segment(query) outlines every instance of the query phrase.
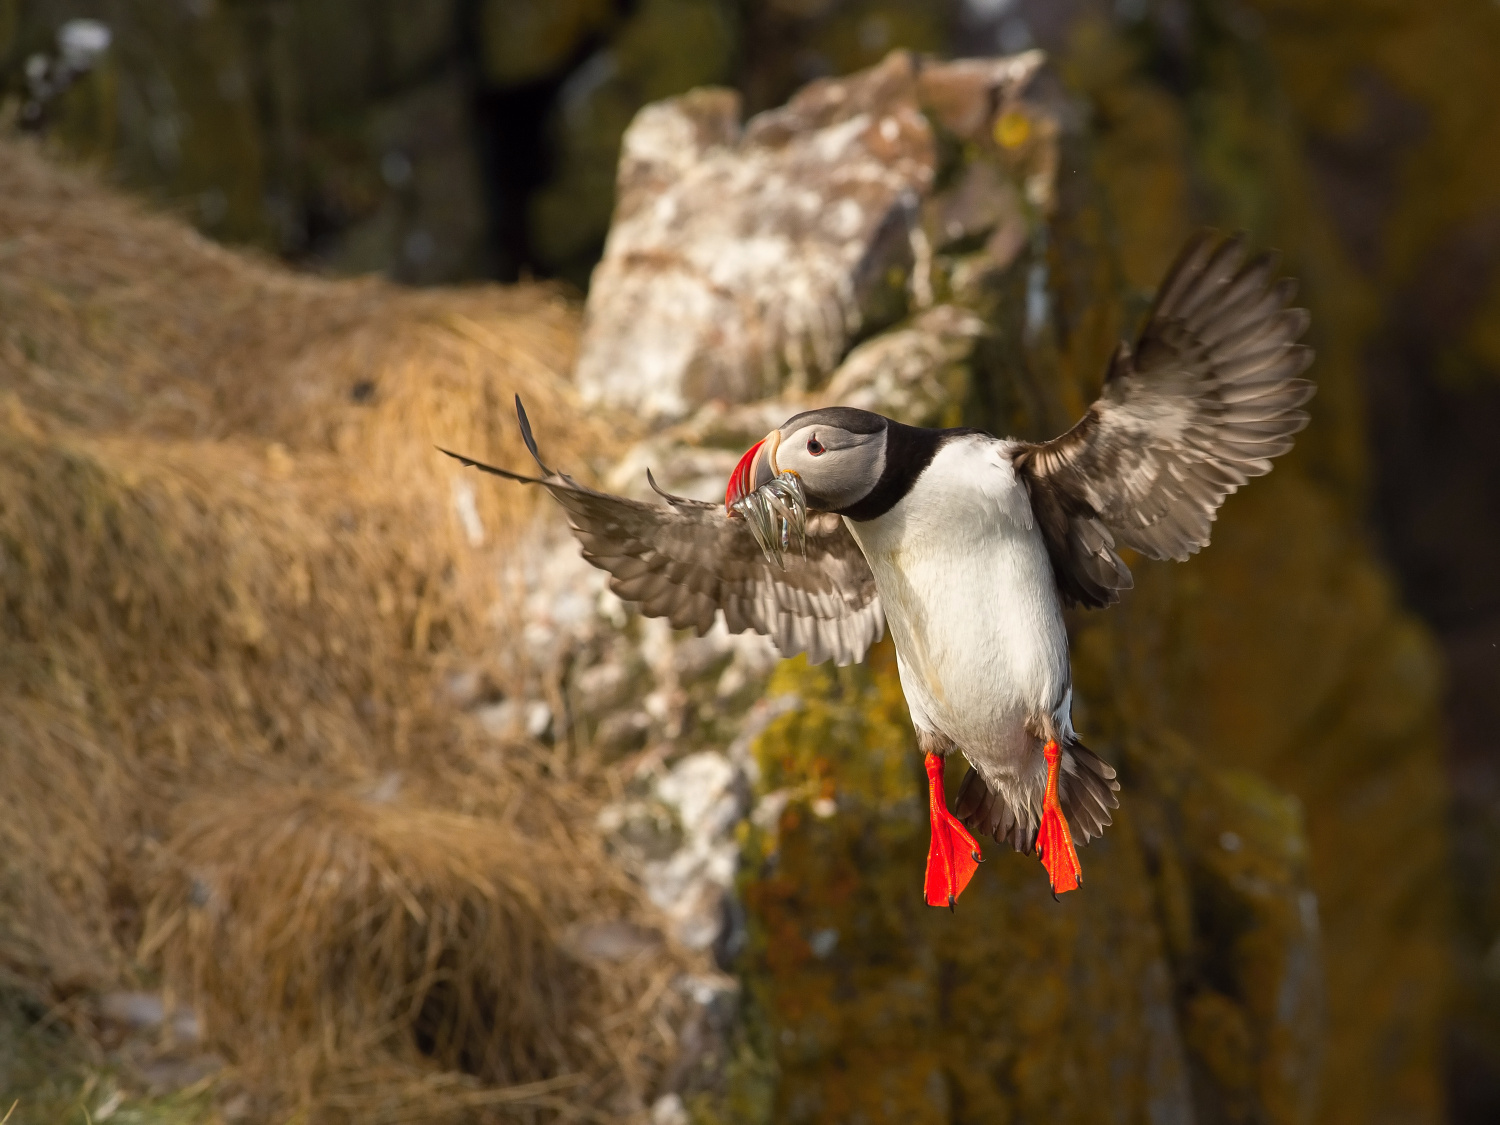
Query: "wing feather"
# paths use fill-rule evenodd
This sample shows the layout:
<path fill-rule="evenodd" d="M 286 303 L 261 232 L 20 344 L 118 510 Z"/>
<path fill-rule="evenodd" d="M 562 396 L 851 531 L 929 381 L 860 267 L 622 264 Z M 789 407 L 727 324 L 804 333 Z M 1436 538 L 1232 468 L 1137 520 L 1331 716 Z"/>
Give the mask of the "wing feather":
<path fill-rule="evenodd" d="M 1013 458 L 1030 489 L 1065 600 L 1096 607 L 1111 604 L 1131 583 L 1129 572 L 1115 552 L 1116 545 L 1134 548 L 1154 558 L 1184 559 L 1208 543 L 1211 524 L 1225 497 L 1252 478 L 1269 472 L 1272 460 L 1290 450 L 1309 417 L 1301 408 L 1313 396 L 1315 385 L 1299 377 L 1312 361 L 1312 351 L 1296 342 L 1311 323 L 1306 310 L 1288 307 L 1296 292 L 1295 280 L 1273 281 L 1277 259 L 1267 253 L 1246 261 L 1243 238 L 1222 239 L 1206 232 L 1190 242 L 1166 278 L 1134 350 L 1122 342 L 1112 361 L 1100 397 L 1072 430 L 1049 442 L 1024 445 Z"/>
<path fill-rule="evenodd" d="M 467 466 L 519 482 L 543 486 L 560 503 L 588 561 L 609 573 L 611 589 L 649 616 L 664 617 L 676 627 L 706 633 L 720 612 L 730 632 L 754 631 L 768 636 L 785 656 L 805 652 L 812 663 L 830 659 L 841 665 L 857 662 L 884 633 L 884 619 L 872 572 L 841 518 L 829 513 L 809 513 L 806 556 L 789 553 L 784 570 L 767 561 L 742 517 L 731 517 L 721 506 L 666 494 L 651 478 L 650 485 L 664 502 L 648 503 L 591 489 L 542 464 L 527 416 L 516 399 L 523 437 L 542 474 L 539 478 L 511 472 L 442 449 Z"/>

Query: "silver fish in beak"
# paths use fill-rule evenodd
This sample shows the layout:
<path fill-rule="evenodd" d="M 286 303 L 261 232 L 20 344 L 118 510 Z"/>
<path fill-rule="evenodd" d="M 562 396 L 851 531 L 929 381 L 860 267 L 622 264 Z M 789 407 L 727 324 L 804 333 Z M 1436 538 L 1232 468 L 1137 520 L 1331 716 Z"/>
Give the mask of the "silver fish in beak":
<path fill-rule="evenodd" d="M 807 500 L 800 478 L 795 472 L 779 472 L 776 466 L 775 453 L 781 438 L 780 431 L 774 431 L 755 445 L 742 457 L 730 479 L 725 498 L 726 509 L 732 514 L 743 517 L 766 558 L 780 569 L 785 569 L 785 556 L 795 542 L 800 554 L 806 555 Z"/>

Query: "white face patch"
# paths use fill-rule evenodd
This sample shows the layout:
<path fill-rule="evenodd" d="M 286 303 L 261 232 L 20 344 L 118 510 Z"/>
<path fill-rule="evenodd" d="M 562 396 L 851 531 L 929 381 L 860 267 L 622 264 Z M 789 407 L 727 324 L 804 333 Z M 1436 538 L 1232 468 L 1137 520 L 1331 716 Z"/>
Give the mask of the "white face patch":
<path fill-rule="evenodd" d="M 855 433 L 832 425 L 808 422 L 783 435 L 776 452 L 777 469 L 800 475 L 810 506 L 824 510 L 839 510 L 850 507 L 869 494 L 879 480 L 884 468 L 885 432 Z"/>

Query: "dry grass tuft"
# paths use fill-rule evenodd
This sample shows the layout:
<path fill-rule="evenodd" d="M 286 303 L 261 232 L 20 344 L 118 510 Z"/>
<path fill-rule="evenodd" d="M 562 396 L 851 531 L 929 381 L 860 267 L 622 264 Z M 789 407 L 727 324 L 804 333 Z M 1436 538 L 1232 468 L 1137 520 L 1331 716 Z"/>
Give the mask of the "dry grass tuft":
<path fill-rule="evenodd" d="M 434 443 L 507 464 L 525 463 L 509 403 L 520 391 L 538 416 L 570 419 L 549 429 L 549 453 L 568 465 L 601 464 L 629 435 L 579 414 L 569 384 L 576 311 L 545 288 L 405 292 L 377 281 L 322 282 L 227 252 L 43 159 L 30 146 L 0 138 L 0 777 L 0 972 L 55 1002 L 79 991 L 157 979 L 202 1008 L 214 1044 L 281 1110 L 300 1106 L 331 1119 L 408 1120 L 419 1104 L 464 1115 L 633 1104 L 667 1047 L 637 1006 L 674 964 L 665 952 L 599 973 L 564 954 L 557 935 L 587 913 L 643 919 L 642 907 L 586 833 L 598 803 L 588 784 L 553 776 L 554 752 L 497 743 L 447 701 L 443 686 L 452 670 L 481 668 L 511 691 L 542 674 L 491 620 L 498 564 L 532 520 L 537 500 L 520 489 L 472 488 Z M 538 1082 L 528 1095 L 495 1087 Z"/>
<path fill-rule="evenodd" d="M 555 921 L 607 905 L 614 889 L 589 885 L 591 866 L 559 852 L 557 844 L 494 821 L 352 794 L 271 789 L 198 802 L 184 811 L 161 868 L 143 943 L 145 956 L 164 948 L 168 977 L 191 983 L 209 1026 L 258 1036 L 251 1057 L 271 1063 L 302 1087 L 305 1103 L 361 1112 L 362 1120 L 378 1119 L 384 1091 L 360 1097 L 359 1064 L 377 1055 L 418 1075 L 424 1059 L 509 1091 L 517 1106 L 546 1097 L 615 1067 L 614 1044 L 576 1030 L 594 1023 L 606 1006 L 595 971 L 565 953 Z M 484 1092 L 459 1085 L 446 1100 L 468 1108 L 484 1102 Z M 428 1088 L 424 1112 L 446 1099 Z"/>

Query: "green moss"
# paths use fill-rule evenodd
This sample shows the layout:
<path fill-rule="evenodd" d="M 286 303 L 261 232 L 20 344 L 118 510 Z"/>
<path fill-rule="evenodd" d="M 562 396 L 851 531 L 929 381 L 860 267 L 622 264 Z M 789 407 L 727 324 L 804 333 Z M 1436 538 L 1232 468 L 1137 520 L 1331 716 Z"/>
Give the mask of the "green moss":
<path fill-rule="evenodd" d="M 747 45 L 739 61 L 737 84 L 745 93 L 748 111 L 754 113 L 781 103 L 813 76 L 849 73 L 880 62 L 889 52 L 899 49 L 940 54 L 947 48 L 952 16 L 952 5 L 924 0 L 794 0 L 788 3 L 745 4 Z"/>
<path fill-rule="evenodd" d="M 613 208 L 615 175 L 621 137 L 636 112 L 645 104 L 701 86 L 724 82 L 731 74 L 737 24 L 733 7 L 722 0 L 644 0 L 611 41 L 570 77 L 549 129 L 557 170 L 532 200 L 530 218 L 531 239 L 539 260 L 582 286 L 600 252 Z"/>
<path fill-rule="evenodd" d="M 948 18 L 941 5 L 919 0 L 854 0 L 835 6 L 823 19 L 810 21 L 799 38 L 804 50 L 812 52 L 831 74 L 846 74 L 880 62 L 891 50 L 904 49 L 920 52 L 940 52 L 946 42 Z"/>
<path fill-rule="evenodd" d="M 927 831 L 923 778 L 895 671 L 893 650 L 886 641 L 866 666 L 838 670 L 789 660 L 774 674 L 770 696 L 796 695 L 798 704 L 769 727 L 754 746 L 763 790 L 793 794 L 777 825 L 749 834 L 742 888 L 752 939 L 741 965 L 758 1049 L 753 1087 L 763 1094 L 768 1075 L 776 1075 L 774 1121 L 1096 1121 L 1100 1097 L 1108 1096 L 1125 1117 L 1194 1100 L 1307 1106 L 1306 1072 L 1282 1047 L 1315 1044 L 1319 1015 L 1314 936 L 1307 927 L 1304 841 L 1295 804 L 1253 776 L 1208 772 L 1184 742 L 1171 738 L 1126 754 L 1127 806 L 1106 838 L 1084 852 L 1086 890 L 1054 903 L 1037 860 L 988 845 L 987 860 L 954 913 L 928 908 L 920 900 Z M 1186 1051 L 1184 1033 L 1210 1025 L 1219 1039 Z M 1263 997 L 1294 997 L 1268 1009 Z"/>
<path fill-rule="evenodd" d="M 19 50 L 19 37 L 21 25 L 21 0 L 0 0 L 0 64 L 9 64 L 12 58 Z"/>
<path fill-rule="evenodd" d="M 1082 18 L 1057 61 L 1088 126 L 1065 137 L 1058 210 L 1014 267 L 974 288 L 951 287 L 939 261 L 938 294 L 981 310 L 992 328 L 966 375 L 965 420 L 1034 437 L 1059 432 L 1094 396 L 1107 354 L 1133 324 L 1180 240 L 1200 221 L 1240 227 L 1288 251 L 1314 319 L 1319 395 L 1298 450 L 1224 507 L 1210 551 L 1183 566 L 1131 560 L 1139 586 L 1119 609 L 1075 619 L 1076 719 L 1086 738 L 1127 771 L 1123 810 L 1106 840 L 1084 853 L 1086 889 L 1054 905 L 1035 862 L 994 850 L 955 916 L 921 907 L 922 778 L 887 646 L 867 669 L 781 668 L 770 690 L 803 700 L 761 739 L 762 789 L 795 792 L 776 833 L 750 833 L 744 890 L 753 942 L 742 967 L 752 1001 L 725 1103 L 694 1104 L 704 1121 L 835 1119 L 1095 1120 L 1101 1103 L 1146 1118 L 1186 1097 L 1204 1118 L 1363 1122 L 1383 1113 L 1429 1122 L 1439 1115 L 1437 1050 L 1447 915 L 1436 655 L 1430 639 L 1401 609 L 1361 530 L 1369 476 L 1360 367 L 1383 318 L 1394 316 L 1424 257 L 1487 213 L 1500 172 L 1500 116 L 1493 112 L 1500 25 L 1486 0 L 1396 6 L 1387 0 L 1255 0 L 1232 27 L 1217 3 L 1195 3 L 1187 39 L 1146 19 L 1130 27 Z M 171 5 L 145 5 L 117 30 L 114 61 L 68 96 L 60 135 L 75 152 L 112 155 L 127 180 L 195 210 L 214 189 L 225 192 L 219 234 L 268 239 L 262 190 L 274 159 L 245 99 L 230 8 L 191 21 Z M 645 0 L 575 83 L 554 128 L 559 163 L 533 217 L 540 252 L 580 281 L 608 223 L 619 134 L 644 101 L 730 75 L 742 8 L 712 0 Z M 289 39 L 270 42 L 276 90 L 305 87 L 306 106 L 277 106 L 281 122 L 311 121 L 312 178 L 359 211 L 381 193 L 356 111 L 371 55 L 364 23 L 330 62 L 325 35 L 306 35 L 310 59 L 283 59 Z M 944 32 L 933 4 L 865 1 L 823 7 L 743 65 L 751 109 L 781 98 L 808 64 L 850 70 L 897 46 L 938 47 Z M 1420 116 L 1383 199 L 1376 261 L 1353 253 L 1308 163 L 1308 143 L 1348 143 L 1386 125 L 1377 86 Z M 1455 323 L 1438 371 L 1453 381 L 1484 379 L 1500 365 L 1500 281 Z M 1464 868 L 1473 942 L 1493 940 L 1500 884 L 1490 849 Z M 47 42 L 51 30 L 0 0 L 0 45 Z M 1053 313 L 1039 334 L 1024 328 L 1027 275 L 1045 266 Z M 1476 975 L 1469 1000 L 1475 1021 L 1494 1020 L 1496 985 Z M 306 26 L 348 32 L 347 7 L 309 8 Z M 983 152 L 952 152 L 944 182 Z M 413 47 L 402 72 L 420 70 L 434 49 Z M 701 738 L 722 740 L 707 699 Z M 438 43 L 439 32 L 393 36 L 393 42 Z M 764 32 L 771 8 L 744 17 Z M 1327 948 L 1320 970 L 1310 919 Z"/>
<path fill-rule="evenodd" d="M 121 1064 L 102 1059 L 97 1044 L 76 1037 L 25 996 L 0 991 L 0 1119 L 8 1116 L 8 1125 L 88 1125 L 99 1118 L 100 1107 L 113 1107 L 106 1119 L 120 1125 L 209 1125 L 220 1120 L 215 1108 L 213 1081 L 201 1081 L 174 1093 L 153 1096 L 143 1093 L 141 1080 Z"/>
<path fill-rule="evenodd" d="M 58 106 L 55 138 L 59 147 L 76 157 L 109 164 L 126 183 L 178 208 L 209 233 L 236 240 L 266 240 L 268 233 L 262 186 L 265 156 L 234 16 L 218 6 L 199 14 L 168 4 L 139 4 L 111 13 L 112 43 L 100 66 L 69 91 Z M 23 33 L 29 42 L 47 43 L 67 13 L 39 3 L 23 13 Z"/>
<path fill-rule="evenodd" d="M 1205 1120 L 1366 1121 L 1393 1105 L 1416 1121 L 1438 1114 L 1436 1045 L 1443 981 L 1443 804 L 1436 650 L 1403 610 L 1359 529 L 1368 473 L 1358 372 L 1376 299 L 1322 222 L 1291 99 L 1263 45 L 1208 27 L 1187 67 L 1188 97 L 1166 82 L 1150 24 L 1129 34 L 1087 19 L 1076 24 L 1062 70 L 1092 112 L 1089 132 L 1064 139 L 1060 204 L 1046 231 L 1052 314 L 1039 334 L 1023 329 L 1026 262 L 959 298 L 983 311 L 992 329 L 970 371 L 969 419 L 1028 436 L 1057 432 L 1093 397 L 1109 351 L 1129 332 L 1180 241 L 1202 220 L 1250 228 L 1257 242 L 1294 246 L 1320 352 L 1314 424 L 1274 474 L 1225 504 L 1211 549 L 1184 566 L 1132 559 L 1138 588 L 1118 609 L 1074 619 L 1075 719 L 1085 738 L 1123 768 L 1123 806 L 1104 840 L 1084 852 L 1085 889 L 1053 904 L 1036 862 L 994 849 L 954 915 L 924 908 L 919 897 L 926 840 L 920 771 L 887 649 L 861 671 L 783 666 L 771 688 L 802 701 L 761 739 L 762 789 L 794 792 L 777 834 L 752 837 L 744 889 L 754 939 L 743 969 L 776 1083 L 777 1120 L 1094 1121 L 1104 1099 L 1126 1119 L 1177 1105 Z M 836 816 L 816 816 L 816 799 L 834 799 Z"/>
<path fill-rule="evenodd" d="M 1432 641 L 1401 608 L 1361 532 L 1368 474 L 1361 368 L 1382 299 L 1336 238 L 1302 142 L 1307 92 L 1331 87 L 1310 71 L 1347 66 L 1352 15 L 1321 24 L 1288 17 L 1282 32 L 1271 15 L 1266 41 L 1216 28 L 1207 8 L 1192 56 L 1179 60 L 1170 99 L 1149 25 L 1129 41 L 1099 26 L 1081 26 L 1069 57 L 1069 80 L 1100 112 L 1089 144 L 1093 189 L 1085 203 L 1100 208 L 1117 243 L 1125 286 L 1146 285 L 1189 226 L 1206 220 L 1249 229 L 1258 243 L 1287 246 L 1313 316 L 1318 391 L 1312 425 L 1272 475 L 1225 503 L 1210 550 L 1184 566 L 1133 562 L 1138 588 L 1119 610 L 1089 624 L 1075 668 L 1094 723 L 1125 731 L 1167 722 L 1220 762 L 1252 771 L 1301 799 L 1326 949 L 1327 1029 L 1321 1071 L 1321 1121 L 1367 1121 L 1397 1106 L 1413 1120 L 1435 1120 L 1439 1112 L 1437 1047 L 1444 977 L 1445 884 L 1438 660 Z M 1097 372 L 1100 341 L 1076 331 L 1060 342 L 1065 378 Z M 1094 249 L 1101 244 L 1074 212 L 1059 223 L 1063 235 Z M 1262 970 L 1244 996 L 1254 1010 L 1273 1004 Z M 1287 53 L 1281 35 L 1326 41 L 1327 51 Z M 1346 107 L 1317 128 L 1348 128 Z M 1309 72 L 1291 75 L 1284 66 L 1294 56 Z"/>
<path fill-rule="evenodd" d="M 479 10 L 481 57 L 486 77 L 497 85 L 509 85 L 544 79 L 567 62 L 585 36 L 598 31 L 610 21 L 613 5 L 607 0 L 488 0 Z"/>

